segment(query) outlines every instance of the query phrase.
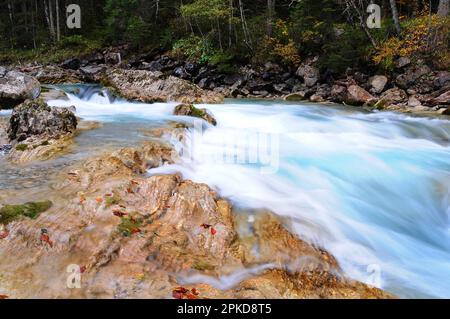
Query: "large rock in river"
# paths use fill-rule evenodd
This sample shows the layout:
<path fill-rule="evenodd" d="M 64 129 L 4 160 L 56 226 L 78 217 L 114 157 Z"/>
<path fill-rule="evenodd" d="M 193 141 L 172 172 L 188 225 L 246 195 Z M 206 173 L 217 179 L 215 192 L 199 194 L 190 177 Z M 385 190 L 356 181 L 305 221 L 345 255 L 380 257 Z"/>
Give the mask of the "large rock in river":
<path fill-rule="evenodd" d="M 64 135 L 68 133 L 73 133 L 76 129 L 77 123 L 77 119 L 73 112 L 68 108 L 50 107 L 41 99 L 35 100 L 28 100 L 15 108 L 10 119 L 10 125 L 8 129 L 8 136 L 11 141 L 16 140 L 20 142 L 32 136 L 39 136 L 44 135 L 47 137 L 56 137 Z"/>
<path fill-rule="evenodd" d="M 117 69 L 107 73 L 104 79 L 104 84 L 111 86 L 117 90 L 119 94 L 126 98 L 146 102 L 161 102 L 174 101 L 184 103 L 221 103 L 224 97 L 218 93 L 204 90 L 197 86 L 189 82 L 173 76 L 164 77 L 163 73 L 159 72 L 154 72 L 142 70 L 129 70 Z"/>
<path fill-rule="evenodd" d="M 361 105 L 369 103 L 374 101 L 375 100 L 373 96 L 371 94 L 361 87 L 357 85 L 351 85 L 347 88 L 347 92 L 346 103 L 352 105 Z"/>
<path fill-rule="evenodd" d="M 4 68 L 0 67 L 0 109 L 11 108 L 23 102 L 27 99 L 34 99 L 38 97 L 40 93 L 40 83 L 34 78 L 28 75 L 15 71 L 11 71 L 7 72 Z"/>
<path fill-rule="evenodd" d="M 174 115 L 183 116 L 188 116 L 200 118 L 215 126 L 217 125 L 216 119 L 213 117 L 207 109 L 199 109 L 194 106 L 195 105 L 187 104 L 181 104 L 177 106 L 176 107 L 174 111 Z"/>

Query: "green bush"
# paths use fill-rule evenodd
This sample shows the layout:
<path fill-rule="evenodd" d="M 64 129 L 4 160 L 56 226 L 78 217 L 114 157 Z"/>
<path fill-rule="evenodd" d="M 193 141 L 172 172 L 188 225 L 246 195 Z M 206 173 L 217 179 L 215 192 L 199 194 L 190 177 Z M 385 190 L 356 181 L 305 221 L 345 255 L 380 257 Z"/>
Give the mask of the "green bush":
<path fill-rule="evenodd" d="M 214 54 L 212 46 L 206 38 L 202 38 L 197 36 L 191 36 L 186 38 L 181 39 L 176 42 L 173 47 L 173 53 L 178 56 L 187 58 L 191 62 L 203 63 L 207 63 L 211 60 L 211 56 Z"/>
<path fill-rule="evenodd" d="M 319 67 L 324 70 L 328 70 L 335 73 L 344 73 L 348 67 L 359 67 L 366 66 L 368 54 L 370 48 L 370 43 L 363 31 L 360 28 L 346 27 L 342 27 L 343 33 L 337 37 L 335 41 L 330 41 L 323 46 L 323 53 L 318 62 Z"/>

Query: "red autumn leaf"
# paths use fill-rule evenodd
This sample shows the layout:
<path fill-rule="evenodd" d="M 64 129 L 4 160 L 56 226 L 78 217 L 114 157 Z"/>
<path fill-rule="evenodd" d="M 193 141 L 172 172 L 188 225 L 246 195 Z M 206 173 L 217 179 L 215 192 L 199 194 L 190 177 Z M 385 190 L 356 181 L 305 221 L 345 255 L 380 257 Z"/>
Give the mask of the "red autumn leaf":
<path fill-rule="evenodd" d="M 80 272 L 81 274 L 85 273 L 85 272 L 87 268 L 86 266 L 82 266 L 81 268 L 80 266 Z"/>
<path fill-rule="evenodd" d="M 190 300 L 198 299 L 198 297 L 192 294 L 188 293 L 186 295 L 187 299 L 192 299 Z"/>
<path fill-rule="evenodd" d="M 183 294 L 187 293 L 189 290 L 184 287 L 178 287 L 173 290 L 174 291 L 179 292 Z"/>
<path fill-rule="evenodd" d="M 176 291 L 173 291 L 172 294 L 173 298 L 178 299 L 183 299 L 184 294 Z"/>
<path fill-rule="evenodd" d="M 9 296 L 5 295 L 0 295 L 0 300 L 7 299 L 9 299 Z"/>
<path fill-rule="evenodd" d="M 138 228 L 135 228 L 131 230 L 132 235 L 133 234 L 139 233 L 142 231 Z"/>
<path fill-rule="evenodd" d="M 208 229 L 212 226 L 211 225 L 207 224 L 202 224 L 201 227 L 203 227 L 204 229 Z"/>
<path fill-rule="evenodd" d="M 211 228 L 210 231 L 212 235 L 215 235 L 217 232 L 215 228 Z"/>
<path fill-rule="evenodd" d="M 113 195 L 109 193 L 104 195 L 106 196 L 104 197 L 112 197 Z"/>
<path fill-rule="evenodd" d="M 131 180 L 131 184 L 134 185 L 139 185 L 139 183 L 137 181 Z"/>
<path fill-rule="evenodd" d="M 131 188 L 127 188 L 127 192 L 130 194 L 134 193 L 132 189 Z"/>
<path fill-rule="evenodd" d="M 40 238 L 41 242 L 47 243 L 52 249 L 53 246 L 53 242 L 52 242 L 47 234 L 42 234 Z"/>
<path fill-rule="evenodd" d="M 0 233 L 0 239 L 4 239 L 4 238 L 8 237 L 9 233 L 10 232 L 6 230 L 1 232 Z"/>
<path fill-rule="evenodd" d="M 199 294 L 199 293 L 196 288 L 192 288 L 191 290 L 192 294 L 198 296 Z"/>
<path fill-rule="evenodd" d="M 113 214 L 118 217 L 123 217 L 128 215 L 129 214 L 116 210 L 112 212 L 114 213 Z"/>
<path fill-rule="evenodd" d="M 103 199 L 101 198 L 96 198 L 96 202 L 98 203 L 102 203 L 103 201 Z"/>

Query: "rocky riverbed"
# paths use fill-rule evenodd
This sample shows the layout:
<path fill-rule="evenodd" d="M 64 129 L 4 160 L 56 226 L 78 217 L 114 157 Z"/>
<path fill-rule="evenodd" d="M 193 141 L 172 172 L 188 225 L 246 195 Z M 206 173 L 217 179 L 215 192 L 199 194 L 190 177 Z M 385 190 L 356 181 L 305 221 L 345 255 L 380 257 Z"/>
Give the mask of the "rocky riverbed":
<path fill-rule="evenodd" d="M 198 184 L 175 175 L 155 175 L 147 178 L 143 173 L 149 168 L 176 161 L 176 154 L 169 145 L 158 142 L 148 142 L 139 147 L 122 149 L 63 170 L 53 182 L 51 193 L 40 193 L 41 197 L 52 202 L 52 207 L 34 219 L 20 218 L 3 227 L 4 238 L 0 239 L 0 268 L 2 275 L 0 282 L 0 292 L 14 298 L 183 298 L 386 298 L 393 297 L 379 290 L 346 278 L 336 261 L 329 253 L 300 239 L 289 231 L 289 220 L 280 219 L 270 212 L 236 212 L 230 203 L 204 184 Z M 81 289 L 67 288 L 68 269 L 69 265 L 78 265 L 81 278 Z"/>
<path fill-rule="evenodd" d="M 111 48 L 93 55 L 70 59 L 58 65 L 29 65 L 19 70 L 35 77 L 42 83 L 100 83 L 114 88 L 118 94 L 126 98 L 149 102 L 156 101 L 174 101 L 192 103 L 219 103 L 225 98 L 247 98 L 284 99 L 292 101 L 309 101 L 319 103 L 329 102 L 360 106 L 378 110 L 390 110 L 411 113 L 449 114 L 450 72 L 443 70 L 434 70 L 422 61 L 412 61 L 406 58 L 400 58 L 396 61 L 394 70 L 388 74 L 367 74 L 358 70 L 348 69 L 345 75 L 338 76 L 334 74 L 320 72 L 317 64 L 317 58 L 309 58 L 296 68 L 288 68 L 272 63 L 261 66 L 243 65 L 238 67 L 234 73 L 221 73 L 217 67 L 212 65 L 200 65 L 192 62 L 179 60 L 169 54 L 146 55 L 136 56 L 131 53 L 125 48 Z M 122 59 L 113 58 L 118 56 Z"/>

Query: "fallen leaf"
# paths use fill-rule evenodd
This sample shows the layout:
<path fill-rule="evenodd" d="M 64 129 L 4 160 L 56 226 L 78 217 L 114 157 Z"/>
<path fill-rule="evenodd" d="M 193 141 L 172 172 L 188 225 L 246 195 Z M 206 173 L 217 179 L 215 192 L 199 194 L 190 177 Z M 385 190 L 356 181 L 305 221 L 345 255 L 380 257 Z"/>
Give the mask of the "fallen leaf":
<path fill-rule="evenodd" d="M 133 234 L 139 233 L 142 231 L 138 228 L 135 228 L 131 230 L 132 235 Z"/>
<path fill-rule="evenodd" d="M 173 298 L 176 299 L 183 299 L 184 294 L 176 291 L 173 291 L 172 294 Z"/>
<path fill-rule="evenodd" d="M 82 266 L 81 268 L 80 266 L 80 272 L 81 274 L 85 273 L 85 272 L 87 268 L 86 266 Z"/>
<path fill-rule="evenodd" d="M 53 246 L 53 242 L 52 242 L 47 234 L 42 234 L 40 238 L 41 242 L 47 243 L 52 249 Z"/>
<path fill-rule="evenodd" d="M 127 192 L 130 194 L 134 193 L 132 189 L 131 188 L 127 188 Z"/>
<path fill-rule="evenodd" d="M 203 224 L 199 227 L 203 227 L 204 229 L 208 229 L 212 226 L 208 224 Z"/>
<path fill-rule="evenodd" d="M 0 233 L 0 239 L 4 239 L 4 238 L 8 237 L 9 233 L 10 232 L 6 230 L 1 232 Z"/>
<path fill-rule="evenodd" d="M 0 295 L 0 300 L 7 299 L 9 299 L 9 296 L 5 295 Z"/>
<path fill-rule="evenodd" d="M 192 299 L 190 300 L 198 299 L 198 297 L 192 294 L 188 293 L 186 295 L 187 299 Z"/>
<path fill-rule="evenodd" d="M 104 195 L 106 196 L 104 197 L 111 197 L 114 195 L 109 193 Z"/>
<path fill-rule="evenodd" d="M 173 290 L 174 291 L 179 292 L 184 294 L 188 292 L 189 290 L 184 287 L 178 287 Z"/>
<path fill-rule="evenodd" d="M 195 296 L 199 295 L 199 293 L 196 288 L 192 288 L 191 290 L 192 294 L 197 295 Z"/>
<path fill-rule="evenodd" d="M 217 232 L 215 228 L 211 228 L 210 231 L 212 235 L 215 235 Z"/>
<path fill-rule="evenodd" d="M 139 185 L 139 183 L 137 181 L 131 180 L 131 184 L 134 185 Z"/>
<path fill-rule="evenodd" d="M 96 198 L 96 202 L 98 203 L 102 203 L 103 201 L 103 199 L 99 197 L 100 198 Z"/>
<path fill-rule="evenodd" d="M 114 213 L 113 214 L 118 217 L 123 217 L 128 215 L 129 214 L 116 210 L 112 212 Z"/>

